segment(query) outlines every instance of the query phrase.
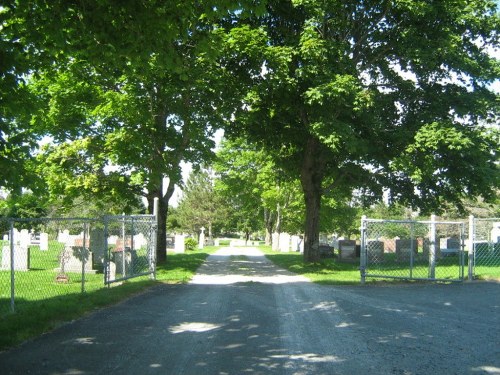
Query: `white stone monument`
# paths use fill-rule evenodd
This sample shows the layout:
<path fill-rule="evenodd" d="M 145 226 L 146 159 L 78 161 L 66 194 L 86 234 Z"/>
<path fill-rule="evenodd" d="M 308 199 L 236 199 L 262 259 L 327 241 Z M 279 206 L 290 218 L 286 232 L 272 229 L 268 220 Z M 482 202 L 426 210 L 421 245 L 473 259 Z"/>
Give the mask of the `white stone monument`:
<path fill-rule="evenodd" d="M 28 271 L 30 264 L 29 247 L 22 247 L 19 245 L 14 245 L 14 271 Z M 3 246 L 2 253 L 2 257 L 1 270 L 11 270 L 11 258 L 10 245 L 6 246 Z"/>
<path fill-rule="evenodd" d="M 40 242 L 39 246 L 41 251 L 47 251 L 48 249 L 49 242 L 48 237 L 48 233 L 40 233 Z"/>
<path fill-rule="evenodd" d="M 185 251 L 185 239 L 184 235 L 175 235 L 175 239 L 174 250 L 175 253 L 184 253 Z"/>
<path fill-rule="evenodd" d="M 280 236 L 279 233 L 275 232 L 272 235 L 272 250 L 274 251 L 278 251 L 279 249 L 279 240 Z"/>
<path fill-rule="evenodd" d="M 204 248 L 205 236 L 204 232 L 205 228 L 203 227 L 200 228 L 201 234 L 200 232 L 199 240 L 198 249 L 202 249 Z"/>
<path fill-rule="evenodd" d="M 281 252 L 289 252 L 290 250 L 290 234 L 286 233 L 280 233 L 279 240 L 279 248 Z"/>

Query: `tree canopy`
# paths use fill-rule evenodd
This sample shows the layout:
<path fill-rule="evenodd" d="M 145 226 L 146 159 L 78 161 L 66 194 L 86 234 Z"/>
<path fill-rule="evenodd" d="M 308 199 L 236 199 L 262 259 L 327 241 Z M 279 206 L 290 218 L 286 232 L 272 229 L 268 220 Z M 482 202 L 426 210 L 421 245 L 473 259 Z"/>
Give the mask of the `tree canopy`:
<path fill-rule="evenodd" d="M 499 77 L 499 61 L 489 55 L 489 48 L 498 47 L 499 15 L 494 1 L 442 1 L 314 1 L 268 1 L 266 14 L 251 18 L 229 32 L 230 45 L 239 64 L 234 70 L 241 82 L 242 104 L 236 112 L 227 136 L 242 136 L 272 151 L 277 163 L 300 178 L 306 205 L 305 236 L 305 260 L 318 260 L 320 203 L 323 195 L 333 191 L 338 196 L 347 196 L 357 189 L 363 191 L 366 197 L 380 198 L 384 188 L 390 188 L 390 198 L 426 210 L 440 210 L 442 199 L 460 204 L 460 199 L 469 193 L 491 198 L 499 182 L 498 159 L 498 131 L 480 126 L 498 121 L 498 96 L 487 86 Z"/>

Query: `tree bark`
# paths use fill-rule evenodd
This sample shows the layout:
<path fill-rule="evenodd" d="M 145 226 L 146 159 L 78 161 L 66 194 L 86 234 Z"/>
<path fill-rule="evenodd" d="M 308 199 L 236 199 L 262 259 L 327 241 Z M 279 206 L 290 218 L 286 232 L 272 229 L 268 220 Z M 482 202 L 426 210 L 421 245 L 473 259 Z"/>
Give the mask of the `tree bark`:
<path fill-rule="evenodd" d="M 320 260 L 319 247 L 320 211 L 322 192 L 322 184 L 324 176 L 325 166 L 325 162 L 321 155 L 321 146 L 318 139 L 311 137 L 307 142 L 301 170 L 301 182 L 303 190 L 306 208 L 304 235 L 304 262 L 316 262 Z"/>
<path fill-rule="evenodd" d="M 168 203 L 174 191 L 175 185 L 170 181 L 165 194 L 163 194 L 163 177 L 161 177 L 161 181 L 155 190 L 149 191 L 147 198 L 148 202 L 148 210 L 150 214 L 153 214 L 154 206 L 154 198 L 158 198 L 158 224 L 156 238 L 156 259 L 157 263 L 165 263 L 167 259 L 166 249 L 167 245 L 166 240 L 166 226 L 168 214 Z"/>

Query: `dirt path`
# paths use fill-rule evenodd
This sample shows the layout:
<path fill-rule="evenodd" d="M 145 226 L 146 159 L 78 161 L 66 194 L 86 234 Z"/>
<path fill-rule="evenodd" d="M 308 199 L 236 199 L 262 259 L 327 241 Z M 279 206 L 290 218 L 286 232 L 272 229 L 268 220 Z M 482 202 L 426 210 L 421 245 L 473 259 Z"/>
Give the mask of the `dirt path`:
<path fill-rule="evenodd" d="M 113 307 L 104 309 L 0 355 L 0 374 L 333 374 L 500 374 L 500 283 L 469 283 L 449 285 L 427 284 L 388 286 L 331 287 L 314 285 L 303 278 L 278 268 L 266 260 L 258 250 L 250 248 L 223 249 L 209 258 L 189 285 L 162 285 Z"/>

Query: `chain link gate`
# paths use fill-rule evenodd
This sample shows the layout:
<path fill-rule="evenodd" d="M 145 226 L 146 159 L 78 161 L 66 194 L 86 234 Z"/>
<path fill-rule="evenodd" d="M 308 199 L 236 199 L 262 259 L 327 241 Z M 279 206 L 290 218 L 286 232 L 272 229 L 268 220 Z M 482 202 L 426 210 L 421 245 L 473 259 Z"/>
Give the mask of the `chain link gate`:
<path fill-rule="evenodd" d="M 155 259 L 156 225 L 156 219 L 154 215 L 135 215 L 133 216 L 105 216 L 104 221 L 103 242 L 104 240 L 106 250 L 103 261 L 104 265 L 105 283 L 108 284 L 125 280 L 135 277 L 149 275 L 155 279 L 156 265 Z"/>
<path fill-rule="evenodd" d="M 475 218 L 470 215 L 469 222 L 469 226 L 470 230 L 469 237 L 471 241 L 468 246 L 473 249 L 473 257 L 469 267 L 469 272 L 471 277 L 477 277 L 486 276 L 499 273 L 500 265 L 500 218 Z"/>
<path fill-rule="evenodd" d="M 361 247 L 360 262 L 361 282 L 364 283 L 367 277 L 415 280 L 444 281 L 460 281 L 464 280 L 465 248 L 465 226 L 463 222 L 451 222 L 396 220 L 384 220 L 368 219 L 363 217 L 361 223 Z"/>

